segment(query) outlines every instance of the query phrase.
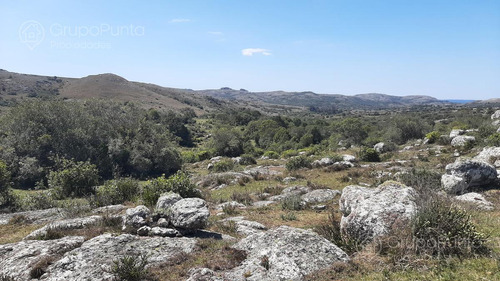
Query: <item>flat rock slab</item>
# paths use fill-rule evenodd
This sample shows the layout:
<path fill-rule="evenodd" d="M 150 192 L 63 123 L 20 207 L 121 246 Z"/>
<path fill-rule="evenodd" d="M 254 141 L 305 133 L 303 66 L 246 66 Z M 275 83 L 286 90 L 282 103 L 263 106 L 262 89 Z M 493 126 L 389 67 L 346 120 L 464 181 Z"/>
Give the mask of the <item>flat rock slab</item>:
<path fill-rule="evenodd" d="M 0 276 L 9 277 L 13 280 L 30 280 L 30 270 L 39 262 L 46 260 L 57 260 L 65 253 L 79 247 L 84 241 L 84 237 L 76 236 L 70 236 L 59 239 L 43 241 L 44 240 L 35 240 L 23 241 L 16 243 L 0 245 Z"/>
<path fill-rule="evenodd" d="M 312 272 L 330 267 L 335 262 L 347 262 L 349 258 L 346 253 L 329 241 L 311 231 L 285 226 L 281 226 L 264 232 L 251 235 L 245 238 L 233 246 L 234 248 L 246 251 L 248 255 L 246 260 L 239 266 L 230 270 L 224 274 L 224 280 L 246 280 L 250 281 L 285 280 L 303 280 L 304 276 Z"/>
<path fill-rule="evenodd" d="M 301 196 L 301 199 L 304 203 L 309 204 L 313 204 L 330 201 L 334 199 L 336 196 L 341 194 L 341 192 L 337 190 L 325 189 L 316 189 Z"/>
<path fill-rule="evenodd" d="M 8 224 L 11 219 L 16 216 L 22 216 L 26 222 L 34 224 L 44 224 L 62 218 L 64 214 L 64 210 L 59 208 L 52 208 L 48 209 L 13 213 L 0 214 L 0 225 Z"/>
<path fill-rule="evenodd" d="M 94 225 L 95 225 L 103 221 L 103 216 L 93 216 L 81 218 L 76 218 L 57 221 L 52 222 L 41 228 L 34 231 L 24 238 L 26 240 L 38 239 L 45 236 L 49 230 L 67 230 L 80 229 Z"/>
<path fill-rule="evenodd" d="M 66 253 L 61 259 L 49 266 L 46 273 L 40 278 L 43 280 L 51 280 L 55 281 L 64 280 L 115 280 L 113 275 L 110 272 L 114 261 L 126 255 L 148 255 L 148 266 L 153 266 L 165 262 L 181 253 L 189 253 L 193 251 L 196 243 L 196 239 L 184 238 L 140 237 L 128 234 L 124 234 L 117 236 L 110 234 L 104 234 L 87 241 L 78 248 Z"/>
<path fill-rule="evenodd" d="M 253 221 L 245 220 L 243 216 L 240 216 L 236 217 L 232 217 L 222 220 L 222 222 L 228 224 L 226 223 L 232 222 L 235 224 L 236 230 L 237 233 L 244 236 L 247 236 L 267 230 L 267 227 L 260 223 Z"/>

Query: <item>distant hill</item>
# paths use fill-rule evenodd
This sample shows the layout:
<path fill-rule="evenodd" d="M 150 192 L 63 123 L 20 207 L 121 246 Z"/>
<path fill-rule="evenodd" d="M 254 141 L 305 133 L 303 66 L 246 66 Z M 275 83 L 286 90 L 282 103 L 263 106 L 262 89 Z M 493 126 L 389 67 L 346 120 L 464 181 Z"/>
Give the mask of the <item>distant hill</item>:
<path fill-rule="evenodd" d="M 333 113 L 344 110 L 359 109 L 372 109 L 402 107 L 421 105 L 435 105 L 446 104 L 446 102 L 427 96 L 393 96 L 375 93 L 363 94 L 351 96 L 336 94 L 318 94 L 310 91 L 298 92 L 271 91 L 267 92 L 250 92 L 244 89 L 236 90 L 226 87 L 219 89 L 200 90 L 180 89 L 164 87 L 152 84 L 129 81 L 117 75 L 108 73 L 77 78 L 53 77 L 15 73 L 0 69 L 0 104 L 8 105 L 19 100 L 35 97 L 59 97 L 67 99 L 82 99 L 97 98 L 136 102 L 147 108 L 154 108 L 162 110 L 180 110 L 184 108 L 190 108 L 199 113 L 205 113 L 224 108 L 234 108 L 245 107 L 269 113 L 282 113 L 298 111 L 307 111 Z"/>

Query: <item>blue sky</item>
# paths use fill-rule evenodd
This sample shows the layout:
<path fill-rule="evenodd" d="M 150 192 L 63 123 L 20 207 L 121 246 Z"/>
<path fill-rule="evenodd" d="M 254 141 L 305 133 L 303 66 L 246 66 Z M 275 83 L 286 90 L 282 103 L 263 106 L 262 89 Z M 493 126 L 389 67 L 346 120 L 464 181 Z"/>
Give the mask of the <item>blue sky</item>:
<path fill-rule="evenodd" d="M 73 77 L 79 77 L 101 73 L 114 73 L 133 81 L 148 82 L 171 87 L 200 89 L 228 87 L 253 91 L 280 90 L 340 94 L 354 94 L 375 92 L 396 95 L 422 94 L 444 99 L 484 99 L 500 97 L 500 1 L 374 1 L 293 1 L 214 1 L 22 1 L 0 0 L 0 68 L 15 72 Z"/>

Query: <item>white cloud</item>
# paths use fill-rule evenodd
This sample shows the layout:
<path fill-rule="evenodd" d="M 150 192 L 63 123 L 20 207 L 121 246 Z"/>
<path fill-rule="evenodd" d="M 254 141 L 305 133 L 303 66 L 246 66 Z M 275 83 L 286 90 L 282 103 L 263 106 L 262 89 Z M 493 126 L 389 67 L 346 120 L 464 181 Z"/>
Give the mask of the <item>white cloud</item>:
<path fill-rule="evenodd" d="M 223 34 L 223 32 L 217 31 L 212 31 L 208 32 L 208 34 L 218 36 L 222 36 Z"/>
<path fill-rule="evenodd" d="M 192 21 L 189 19 L 181 18 L 178 18 L 170 20 L 170 23 L 181 23 L 188 22 Z"/>
<path fill-rule="evenodd" d="M 241 51 L 243 56 L 251 56 L 254 54 L 259 54 L 259 53 L 266 56 L 272 55 L 271 54 L 270 50 L 259 48 L 246 48 Z"/>

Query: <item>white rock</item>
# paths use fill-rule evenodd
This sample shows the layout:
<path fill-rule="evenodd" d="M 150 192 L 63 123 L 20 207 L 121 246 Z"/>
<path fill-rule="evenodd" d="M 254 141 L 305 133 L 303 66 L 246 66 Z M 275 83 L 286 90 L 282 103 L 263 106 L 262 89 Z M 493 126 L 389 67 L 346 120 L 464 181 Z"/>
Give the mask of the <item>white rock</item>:
<path fill-rule="evenodd" d="M 472 192 L 457 196 L 456 195 L 455 199 L 460 201 L 469 203 L 477 206 L 479 209 L 484 210 L 492 210 L 494 209 L 494 205 L 490 202 L 485 199 L 483 195 L 478 193 Z"/>

